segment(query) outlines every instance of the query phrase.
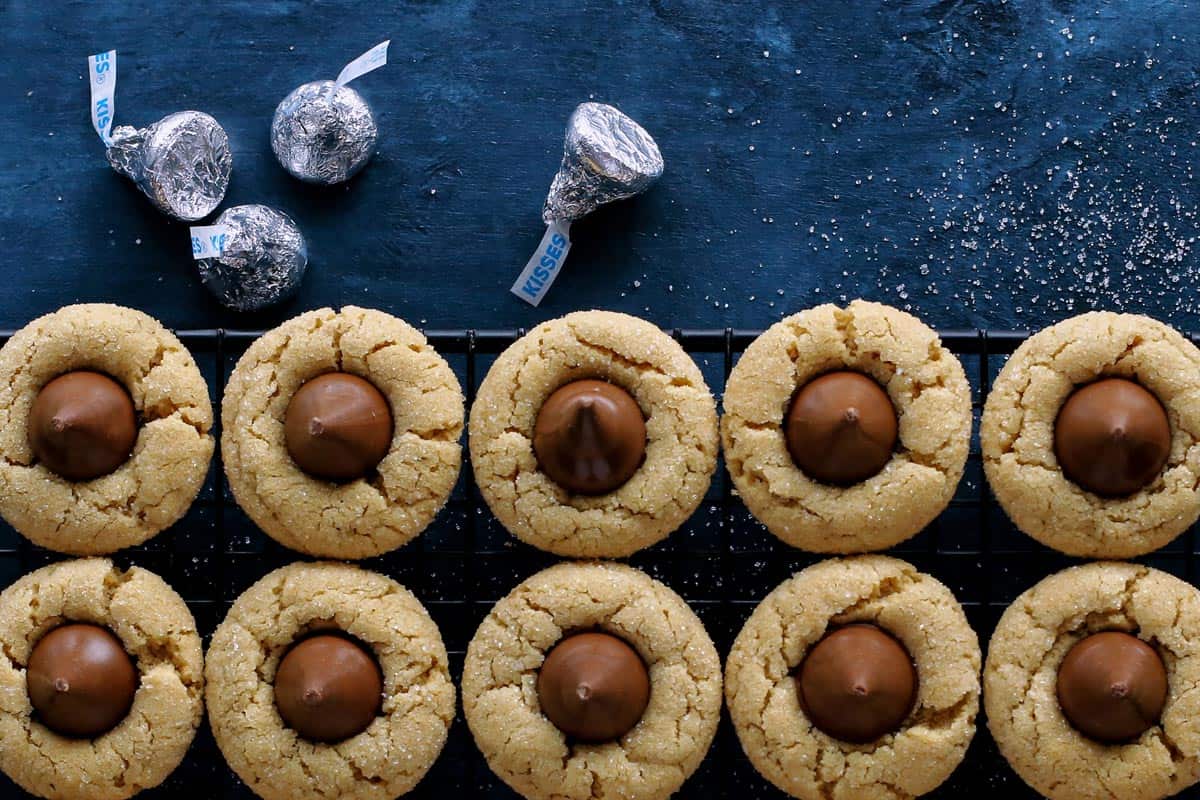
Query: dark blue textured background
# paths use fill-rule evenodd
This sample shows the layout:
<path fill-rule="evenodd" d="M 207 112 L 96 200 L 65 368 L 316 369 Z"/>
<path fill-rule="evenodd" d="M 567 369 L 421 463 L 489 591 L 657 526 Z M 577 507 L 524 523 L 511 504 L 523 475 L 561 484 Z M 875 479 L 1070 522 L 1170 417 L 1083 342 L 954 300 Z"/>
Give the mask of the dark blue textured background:
<path fill-rule="evenodd" d="M 0 324 L 13 326 L 72 300 L 112 300 L 137 305 L 175 327 L 267 325 L 319 304 L 377 305 L 429 327 L 524 326 L 578 307 L 599 306 L 637 312 L 665 326 L 763 326 L 777 316 L 821 301 L 861 295 L 910 307 L 937 326 L 1037 327 L 1085 307 L 1144 309 L 1185 327 L 1198 322 L 1190 300 L 1196 279 L 1197 191 L 1200 10 L 1193 2 L 1134 0 L 1097 4 L 1045 0 L 764 4 L 698 0 L 554 4 L 238 2 L 189 13 L 181 3 L 89 3 L 0 0 L 0 79 L 7 112 L 0 133 L 0 242 L 5 258 Z M 87 114 L 86 54 L 110 48 L 120 51 L 115 124 L 144 125 L 185 107 L 208 111 L 226 126 L 236 155 L 228 204 L 263 201 L 291 212 L 309 239 L 313 266 L 295 301 L 258 319 L 224 312 L 198 284 L 183 223 L 170 222 L 107 166 Z M 647 196 L 604 210 L 577 227 L 570 263 L 540 310 L 525 307 L 506 290 L 540 238 L 539 208 L 560 156 L 564 121 L 576 103 L 590 98 L 618 104 L 655 134 L 666 159 L 666 175 Z M 377 110 L 382 134 L 374 162 L 348 185 L 322 191 L 287 178 L 270 153 L 267 127 L 276 102 L 301 81 L 334 76 L 346 61 L 387 36 L 393 40 L 389 65 L 356 84 Z"/>
<path fill-rule="evenodd" d="M 572 309 L 597 306 L 635 312 L 667 327 L 758 327 L 816 302 L 863 296 L 909 308 L 937 327 L 1036 328 L 1090 307 L 1145 311 L 1189 330 L 1200 325 L 1196 304 L 1200 137 L 1200 10 L 1195 3 L 1152 0 L 1094 3 L 1059 0 L 779 3 L 672 0 L 640 3 L 314 3 L 270 1 L 209 4 L 0 0 L 0 94 L 6 113 L 0 128 L 0 328 L 12 328 L 68 302 L 106 300 L 140 307 L 174 327 L 266 327 L 313 306 L 353 303 L 380 307 L 430 328 L 529 326 Z M 190 257 L 185 224 L 168 221 L 108 166 L 88 118 L 85 56 L 112 47 L 120 52 L 115 124 L 145 125 L 172 111 L 197 107 L 222 121 L 234 146 L 234 177 L 226 204 L 263 201 L 292 213 L 308 238 L 313 263 L 298 298 L 272 312 L 249 316 L 223 311 L 200 286 Z M 575 245 L 564 272 L 539 310 L 529 308 L 506 291 L 541 236 L 540 206 L 559 159 L 564 122 L 575 104 L 588 99 L 614 103 L 646 125 L 667 160 L 664 179 L 644 197 L 604 209 L 573 229 Z M 383 38 L 391 38 L 390 65 L 355 84 L 375 107 L 382 135 L 374 161 L 350 184 L 320 191 L 287 178 L 270 153 L 267 127 L 276 102 L 302 81 L 333 77 L 344 63 Z M 1016 555 L 993 570 L 967 548 L 958 560 L 976 570 L 934 573 L 980 605 L 971 620 L 985 633 L 994 620 L 975 573 L 1007 598 L 1063 562 L 1014 536 Z M 751 796 L 773 796 L 742 760 L 726 724 L 713 755 L 681 796 L 705 797 L 732 786 Z M 1024 796 L 982 731 L 968 761 L 939 796 L 994 792 Z M 230 781 L 203 730 L 188 764 L 158 796 L 209 797 Z M 418 797 L 489 780 L 459 721 L 447 752 Z M 201 592 L 211 547 L 201 509 L 157 543 L 200 553 L 180 578 Z M 407 574 L 418 561 L 407 549 L 385 563 L 390 574 L 446 600 L 462 576 Z M 684 567 L 670 550 L 655 549 L 639 565 L 687 574 L 671 584 L 691 598 L 706 591 L 702 559 Z M 500 595 L 538 563 L 525 549 L 490 557 L 488 593 Z M 448 620 L 450 605 L 433 611 L 460 651 L 477 615 Z M 723 653 L 748 607 L 728 618 L 703 614 Z M 769 564 L 773 583 L 806 557 L 785 553 Z M 444 521 L 425 535 L 430 553 L 457 528 Z M 151 566 L 176 551 L 152 548 L 136 557 Z M 929 569 L 920 545 L 900 554 Z M 948 533 L 965 517 L 951 510 L 941 523 Z M 970 472 L 963 492 L 982 490 Z M 258 561 L 238 589 L 262 573 Z M 762 571 L 757 550 L 746 565 Z M 1160 558 L 1182 564 L 1178 550 Z"/>

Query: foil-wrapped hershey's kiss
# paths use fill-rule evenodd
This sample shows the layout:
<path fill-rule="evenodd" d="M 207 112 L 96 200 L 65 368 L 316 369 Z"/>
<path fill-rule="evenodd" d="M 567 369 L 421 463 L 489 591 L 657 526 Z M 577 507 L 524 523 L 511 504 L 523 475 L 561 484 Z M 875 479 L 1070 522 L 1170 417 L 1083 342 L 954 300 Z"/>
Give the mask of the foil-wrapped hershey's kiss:
<path fill-rule="evenodd" d="M 653 138 L 635 121 L 613 106 L 588 101 L 578 106 L 568 120 L 562 161 L 551 185 L 542 213 L 548 231 L 510 289 L 513 294 L 535 307 L 539 304 L 560 272 L 570 250 L 570 224 L 604 204 L 631 197 L 645 191 L 661 176 L 664 166 L 662 155 Z"/>
<path fill-rule="evenodd" d="M 241 311 L 257 310 L 286 299 L 298 288 L 308 264 L 306 241 L 295 223 L 287 214 L 264 205 L 252 204 L 229 207 L 215 221 L 214 226 L 226 226 L 227 235 L 220 255 L 197 261 L 201 280 L 223 305 Z"/>
<path fill-rule="evenodd" d="M 303 84 L 292 91 L 278 104 L 271 126 L 271 145 L 279 162 L 291 175 L 306 182 L 329 185 L 343 182 L 355 174 L 369 161 L 377 141 L 378 129 L 372 110 L 360 93 L 348 86 L 337 86 L 334 81 L 325 80 Z"/>
<path fill-rule="evenodd" d="M 229 185 L 232 167 L 232 155 L 227 134 L 214 118 L 202 112 L 190 110 L 173 113 L 145 128 L 137 129 L 130 126 L 119 126 L 114 129 L 106 151 L 107 160 L 114 169 L 130 178 L 162 212 L 181 220 L 194 221 L 207 216 L 221 203 Z"/>
<path fill-rule="evenodd" d="M 547 223 L 577 220 L 606 203 L 634 196 L 646 190 L 663 174 L 664 162 L 656 142 L 637 122 L 613 106 L 594 102 L 579 104 L 568 120 L 561 165 L 552 182 L 543 211 L 543 220 Z"/>
<path fill-rule="evenodd" d="M 359 171 L 371 159 L 378 136 L 378 128 L 371 108 L 360 94 L 346 84 L 386 64 L 390 40 L 385 40 L 348 63 L 333 81 L 325 80 L 302 84 L 286 96 L 277 107 L 271 124 L 271 144 L 279 162 L 291 175 L 306 182 L 328 185 L 343 182 Z"/>

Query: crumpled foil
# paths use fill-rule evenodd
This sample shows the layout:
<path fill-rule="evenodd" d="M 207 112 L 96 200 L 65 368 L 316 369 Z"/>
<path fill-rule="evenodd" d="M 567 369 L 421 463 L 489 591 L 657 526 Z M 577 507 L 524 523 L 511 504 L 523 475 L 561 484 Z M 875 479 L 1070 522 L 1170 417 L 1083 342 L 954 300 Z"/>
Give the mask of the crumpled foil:
<path fill-rule="evenodd" d="M 298 227 L 288 215 L 264 205 L 251 204 L 227 208 L 213 224 L 228 226 L 230 230 L 220 257 L 203 259 L 197 261 L 202 281 L 224 306 L 243 311 L 257 310 L 286 299 L 298 288 L 308 263 L 306 243 Z"/>
<path fill-rule="evenodd" d="M 160 210 L 181 220 L 194 221 L 207 216 L 221 203 L 229 184 L 232 166 L 232 156 L 226 132 L 212 116 L 198 111 L 180 111 L 139 130 L 129 126 L 119 126 L 112 131 L 112 140 L 106 151 L 107 160 L 114 169 L 132 179 Z"/>
<path fill-rule="evenodd" d="M 378 129 L 370 107 L 358 92 L 346 85 L 334 90 L 335 82 L 326 80 L 300 85 L 279 103 L 274 115 L 271 128 L 271 144 L 279 162 L 294 177 L 311 183 L 334 184 L 347 180 L 365 165 L 372 155 L 377 139 Z"/>
<path fill-rule="evenodd" d="M 660 177 L 664 166 L 662 156 L 653 138 L 637 123 L 614 106 L 588 102 L 578 106 L 569 118 L 560 168 L 551 185 L 543 211 L 543 219 L 548 225 L 556 220 L 572 221 L 581 218 L 603 204 L 636 195 L 644 191 Z"/>

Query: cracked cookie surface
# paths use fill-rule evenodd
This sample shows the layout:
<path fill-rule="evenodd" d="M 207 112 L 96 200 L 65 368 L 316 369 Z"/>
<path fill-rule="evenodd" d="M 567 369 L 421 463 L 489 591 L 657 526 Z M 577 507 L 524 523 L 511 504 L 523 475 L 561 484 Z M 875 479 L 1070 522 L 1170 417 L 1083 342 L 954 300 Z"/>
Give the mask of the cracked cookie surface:
<path fill-rule="evenodd" d="M 481 384 L 471 411 L 470 451 L 477 484 L 491 511 L 514 536 L 534 546 L 565 557 L 625 557 L 662 539 L 684 523 L 704 498 L 716 463 L 718 440 L 715 404 L 698 367 L 677 342 L 645 320 L 613 312 L 583 310 L 539 325 L 501 354 Z M 584 378 L 600 378 L 622 387 L 634 397 L 646 419 L 647 443 L 644 463 L 628 482 L 606 495 L 588 496 L 569 493 L 539 469 L 532 441 L 535 422 L 544 400 L 560 386 Z"/>
<path fill-rule="evenodd" d="M 32 542 L 57 551 L 85 555 L 103 554 L 144 542 L 181 518 L 194 500 L 207 474 L 215 442 L 210 435 L 212 409 L 206 384 L 187 348 L 157 321 L 138 310 L 107 304 L 85 304 L 66 307 L 34 320 L 15 334 L 0 351 L 0 481 L 0 515 Z M 132 456 L 113 472 L 91 481 L 75 482 L 62 478 L 37 462 L 29 442 L 28 419 L 33 402 L 44 384 L 63 373 L 84 369 L 105 373 L 123 385 L 130 394 L 140 424 Z"/>
<path fill-rule="evenodd" d="M 906 562 L 889 557 L 872 555 L 823 561 L 800 572 L 771 592 L 753 612 L 735 641 L 726 665 L 725 688 L 727 703 L 742 746 L 755 768 L 778 788 L 801 800 L 902 800 L 928 793 L 945 781 L 962 760 L 974 733 L 979 701 L 980 648 L 957 600 L 946 586 Z M 810 647 L 818 643 L 831 628 L 855 622 L 874 623 L 901 641 L 913 659 L 918 675 L 918 699 L 901 729 L 870 744 L 855 745 L 832 738 L 815 727 L 801 709 L 794 674 Z"/>
<path fill-rule="evenodd" d="M 238 503 L 261 529 L 285 546 L 311 555 L 336 558 L 363 558 L 394 550 L 419 535 L 443 507 L 456 481 L 461 463 L 461 436 L 464 412 L 462 390 L 451 368 L 418 331 L 404 321 L 382 312 L 349 306 L 338 312 L 328 308 L 307 312 L 268 332 L 249 347 L 230 376 L 222 405 L 222 455 L 229 484 Z M 307 380 L 332 371 L 350 372 L 371 382 L 388 400 L 395 426 L 390 450 L 370 477 L 335 484 L 308 475 L 292 460 L 286 448 L 284 423 L 291 396 Z"/>
<path fill-rule="evenodd" d="M 1200 613 L 1200 592 L 1188 584 L 1159 570 L 1133 564 L 1101 562 L 1068 569 L 1044 579 L 1015 600 L 1004 613 L 991 640 L 984 676 L 987 723 L 1004 757 L 1027 783 L 1051 800 L 1152 800 L 1173 795 L 1200 780 Z M 1107 630 L 1127 631 L 1156 647 L 1168 672 L 1168 695 L 1160 723 L 1128 744 L 1106 745 L 1088 739 L 1070 726 L 1057 701 L 1057 672 L 1070 647 L 1088 635 Z"/>
<path fill-rule="evenodd" d="M 107 559 L 92 558 L 56 563 L 23 576 L 0 595 L 0 769 L 28 792 L 53 800 L 119 800 L 161 783 L 181 763 L 202 717 L 203 669 L 201 643 L 193 617 L 180 597 L 158 576 L 136 566 L 122 572 Z M 117 636 L 135 661 L 140 681 L 130 713 L 113 729 L 92 740 L 65 739 L 37 721 L 26 688 L 26 666 L 33 648 L 42 636 L 65 622 L 85 622 L 103 626 Z"/>
<path fill-rule="evenodd" d="M 636 569 L 613 563 L 562 563 L 531 576 L 493 607 L 468 646 L 463 678 L 463 711 L 477 744 L 495 773 L 527 800 L 587 800 L 594 797 L 618 797 L 630 800 L 661 800 L 676 791 L 698 766 L 710 746 L 720 717 L 721 677 L 719 656 L 698 618 L 675 592 Z M 541 711 L 535 682 L 546 653 L 569 632 L 604 630 L 625 640 L 637 651 L 649 670 L 651 685 L 649 704 L 640 721 L 618 741 L 593 745 L 569 741 Z"/>
<path fill-rule="evenodd" d="M 213 734 L 229 765 L 254 792 L 266 800 L 297 800 L 301 798 L 347 798 L 351 800 L 390 800 L 413 789 L 436 760 L 444 745 L 455 711 L 455 691 L 449 675 L 447 654 L 437 627 L 417 598 L 391 578 L 350 565 L 329 563 L 296 563 L 268 574 L 239 596 L 214 634 L 206 658 L 206 701 Z M 307 741 L 285 725 L 275 706 L 273 680 L 279 662 L 293 641 L 308 631 L 332 624 L 372 649 L 383 674 L 384 694 L 381 712 L 363 732 L 334 745 Z"/>
<path fill-rule="evenodd" d="M 1122 559 L 1147 553 L 1164 545 L 1200 518 L 1200 391 L 1200 350 L 1170 327 L 1142 315 L 1093 312 L 1069 319 L 1034 334 L 1013 353 L 999 374 L 988 397 L 981 425 L 981 442 L 987 479 L 1002 507 L 1019 529 L 1046 545 L 1070 555 Z M 1054 425 L 1060 408 L 1077 385 L 1088 383 L 1102 376 L 1123 377 L 1137 381 L 1156 396 L 1168 414 L 1172 441 L 1167 464 L 1154 482 L 1129 497 L 1103 499 L 1064 477 L 1054 451 Z"/>
<path fill-rule="evenodd" d="M 935 332 L 913 316 L 885 305 L 857 300 L 844 309 L 825 304 L 782 319 L 751 343 L 733 369 L 725 389 L 721 427 L 726 464 L 737 490 L 750 511 L 777 537 L 793 546 L 816 552 L 847 553 L 886 549 L 914 535 L 936 518 L 952 498 L 965 467 L 972 423 L 970 389 L 958 359 L 942 346 Z M 873 377 L 886 391 L 898 415 L 899 438 L 894 456 L 877 475 L 845 488 L 810 479 L 797 467 L 788 450 L 783 423 L 794 395 L 802 385 L 825 373 L 846 368 Z"/>

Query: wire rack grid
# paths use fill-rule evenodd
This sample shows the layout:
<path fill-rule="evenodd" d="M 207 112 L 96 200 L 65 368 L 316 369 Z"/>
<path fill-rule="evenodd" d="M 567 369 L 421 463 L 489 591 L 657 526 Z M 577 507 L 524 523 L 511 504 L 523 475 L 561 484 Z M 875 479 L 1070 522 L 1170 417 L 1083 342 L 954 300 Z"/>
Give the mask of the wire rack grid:
<path fill-rule="evenodd" d="M 459 681 L 466 644 L 492 605 L 519 582 L 556 559 L 512 539 L 487 511 L 466 464 L 447 507 L 420 537 L 393 553 L 361 562 L 362 566 L 391 576 L 415 592 L 437 621 L 450 654 L 452 676 Z M 704 504 L 683 527 L 661 543 L 628 560 L 675 589 L 701 617 L 723 658 L 753 607 L 784 578 L 822 558 L 781 544 L 753 519 L 736 496 L 723 466 L 719 466 Z M 937 577 L 954 591 L 984 646 L 1004 608 L 1026 587 L 1076 561 L 1055 553 L 1016 531 L 995 503 L 984 481 L 976 432 L 964 477 L 948 509 L 921 534 L 889 551 Z M 143 545 L 117 554 L 116 561 L 141 565 L 162 575 L 186 600 L 206 641 L 237 595 L 269 571 L 300 558 L 263 535 L 237 506 L 224 480 L 218 452 L 198 499 L 181 522 Z M 410 797 L 516 798 L 488 769 L 459 714 L 442 757 Z M 726 713 L 713 746 L 699 770 L 676 795 L 680 798 L 783 798 L 746 761 Z M 237 800 L 254 797 L 226 766 L 205 723 L 182 766 L 161 786 L 140 795 L 146 798 Z M 999 756 L 982 717 L 966 761 L 931 798 L 956 798 L 983 791 L 985 796 L 1034 797 Z M 468 404 L 495 357 L 524 333 L 520 330 L 426 330 L 430 343 L 450 362 L 465 390 Z M 976 423 L 993 377 L 1026 334 L 1011 331 L 942 330 L 942 342 L 961 359 L 970 381 Z M 736 359 L 758 330 L 672 330 L 672 335 L 694 357 L 718 399 Z M 178 331 L 219 400 L 233 364 L 260 332 L 212 329 Z M 63 556 L 34 546 L 0 522 L 0 586 Z M 1196 583 L 1197 531 L 1193 530 L 1141 561 Z M 27 797 L 0 774 L 0 797 Z M 0 331 L 1 345 L 12 333 Z"/>

